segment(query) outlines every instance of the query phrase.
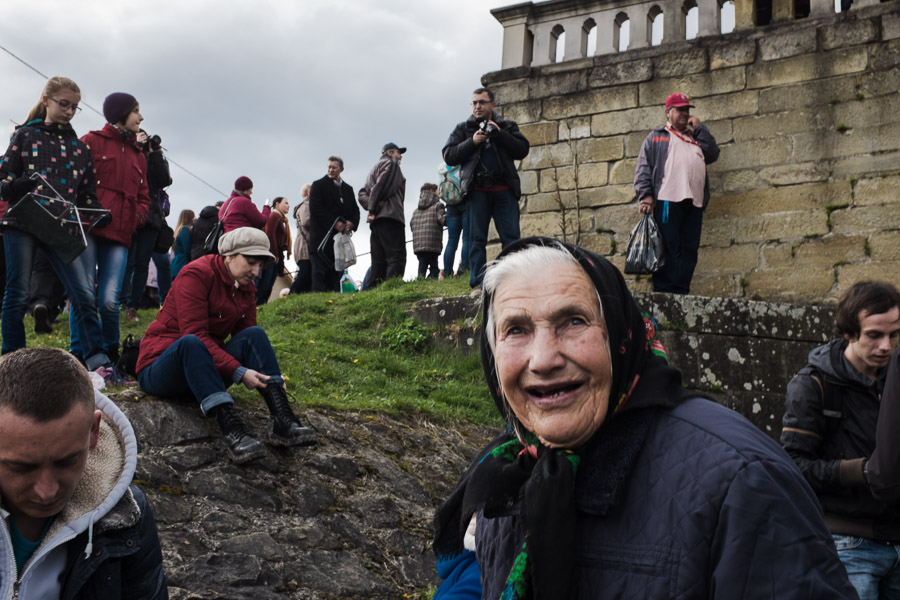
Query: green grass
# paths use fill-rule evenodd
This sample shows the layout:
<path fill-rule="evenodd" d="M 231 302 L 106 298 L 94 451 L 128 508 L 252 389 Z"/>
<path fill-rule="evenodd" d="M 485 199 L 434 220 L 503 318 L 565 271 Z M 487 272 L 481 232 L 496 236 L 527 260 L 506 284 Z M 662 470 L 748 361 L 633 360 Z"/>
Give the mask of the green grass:
<path fill-rule="evenodd" d="M 432 334 L 440 327 L 428 327 L 411 320 L 408 311 L 413 303 L 424 298 L 467 295 L 469 288 L 463 277 L 444 280 L 388 281 L 375 291 L 355 294 L 320 293 L 289 296 L 260 308 L 257 319 L 272 341 L 283 373 L 287 378 L 287 390 L 305 407 L 323 407 L 359 411 L 381 411 L 394 416 L 414 412 L 443 423 L 462 420 L 485 425 L 497 425 L 501 422 L 486 386 L 478 353 L 456 351 L 435 345 Z M 64 318 L 55 327 L 56 333 L 48 335 L 32 334 L 33 322 L 29 316 L 25 322 L 28 346 L 54 346 L 68 349 L 68 324 Z M 122 312 L 122 339 L 129 333 L 140 337 L 155 317 L 156 310 L 139 311 L 140 323 L 127 323 Z M 239 402 L 260 403 L 260 396 L 238 384 L 228 389 Z"/>

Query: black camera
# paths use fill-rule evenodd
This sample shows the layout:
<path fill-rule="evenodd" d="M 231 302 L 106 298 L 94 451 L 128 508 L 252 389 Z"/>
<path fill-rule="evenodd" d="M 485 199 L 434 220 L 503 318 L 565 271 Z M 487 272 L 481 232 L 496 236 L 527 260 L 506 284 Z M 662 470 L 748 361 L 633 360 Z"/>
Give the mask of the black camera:
<path fill-rule="evenodd" d="M 483 132 L 489 137 L 493 137 L 500 130 L 494 125 L 486 120 L 481 120 L 478 125 L 479 130 Z"/>
<path fill-rule="evenodd" d="M 161 139 L 159 135 L 153 135 L 148 138 L 148 142 L 151 148 L 157 150 L 161 148 Z"/>

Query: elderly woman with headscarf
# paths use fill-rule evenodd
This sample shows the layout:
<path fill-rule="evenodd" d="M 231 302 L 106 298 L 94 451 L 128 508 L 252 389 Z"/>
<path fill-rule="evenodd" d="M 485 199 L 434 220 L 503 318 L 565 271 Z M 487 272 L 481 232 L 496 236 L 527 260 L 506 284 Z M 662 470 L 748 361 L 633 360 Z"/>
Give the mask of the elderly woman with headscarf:
<path fill-rule="evenodd" d="M 682 389 L 681 373 L 668 365 L 652 320 L 640 311 L 618 270 L 602 256 L 546 238 L 530 238 L 511 244 L 489 268 L 484 279 L 482 360 L 490 391 L 510 428 L 481 451 L 448 501 L 438 510 L 434 548 L 440 562 L 462 554 L 462 541 L 472 516 L 476 514 L 475 552 L 482 574 L 483 598 L 580 599 L 607 598 L 793 598 L 855 597 L 811 489 L 780 447 L 737 413 Z"/>
<path fill-rule="evenodd" d="M 268 431 L 270 444 L 281 446 L 294 446 L 314 443 L 314 432 L 301 425 L 289 405 L 279 364 L 271 343 L 265 331 L 257 325 L 256 290 L 254 281 L 265 261 L 274 260 L 266 233 L 251 227 L 242 227 L 224 234 L 218 241 L 218 254 L 200 257 L 182 268 L 162 308 L 142 339 L 136 368 L 139 384 L 147 393 L 163 397 L 192 395 L 200 404 L 203 414 L 214 417 L 226 438 L 230 457 L 237 465 L 266 455 L 262 444 L 251 435 L 235 411 L 234 400 L 226 390 L 231 384 L 242 383 L 247 389 L 259 391 L 272 415 Z"/>

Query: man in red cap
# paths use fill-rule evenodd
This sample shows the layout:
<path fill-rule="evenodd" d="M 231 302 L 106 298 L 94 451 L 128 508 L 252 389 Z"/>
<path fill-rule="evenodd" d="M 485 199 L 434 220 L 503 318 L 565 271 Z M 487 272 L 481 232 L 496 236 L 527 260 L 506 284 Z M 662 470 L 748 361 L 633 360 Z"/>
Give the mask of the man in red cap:
<path fill-rule="evenodd" d="M 687 294 L 696 264 L 702 225 L 702 215 L 710 196 L 706 165 L 713 163 L 719 157 L 719 149 L 712 134 L 689 110 L 694 107 L 684 93 L 673 93 L 665 101 L 666 126 L 653 130 L 643 142 L 636 167 L 634 182 L 641 213 L 654 215 L 663 240 L 666 262 L 652 277 L 654 291 Z"/>

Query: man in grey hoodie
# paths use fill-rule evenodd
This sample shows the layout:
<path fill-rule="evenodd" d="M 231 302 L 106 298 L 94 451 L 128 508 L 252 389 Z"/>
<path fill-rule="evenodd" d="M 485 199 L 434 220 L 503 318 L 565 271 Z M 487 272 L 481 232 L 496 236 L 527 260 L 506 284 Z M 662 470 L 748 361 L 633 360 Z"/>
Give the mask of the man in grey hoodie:
<path fill-rule="evenodd" d="M 0 361 L 0 575 L 0 598 L 78 598 L 107 600 L 126 597 L 159 600 L 168 598 L 156 525 L 143 492 L 130 484 L 136 468 L 137 442 L 129 421 L 110 399 L 94 390 L 87 370 L 69 353 L 53 348 L 31 348 L 4 355 Z"/>
<path fill-rule="evenodd" d="M 862 598 L 900 597 L 900 510 L 874 497 L 868 474 L 868 461 L 875 449 L 877 424 L 888 363 L 900 337 L 900 293 L 892 284 L 876 281 L 860 281 L 849 287 L 840 298 L 835 319 L 835 329 L 840 337 L 811 351 L 808 365 L 788 383 L 781 441 L 815 492 L 824 512 L 824 516 L 850 580 Z"/>
<path fill-rule="evenodd" d="M 372 289 L 386 279 L 403 276 L 406 264 L 406 254 L 404 204 L 406 180 L 400 168 L 401 156 L 407 151 L 393 143 L 386 143 L 383 148 L 381 157 L 369 173 L 364 186 L 359 192 L 358 199 L 363 208 L 368 211 L 367 221 L 371 230 L 371 256 L 372 260 L 371 273 L 367 289 Z"/>

